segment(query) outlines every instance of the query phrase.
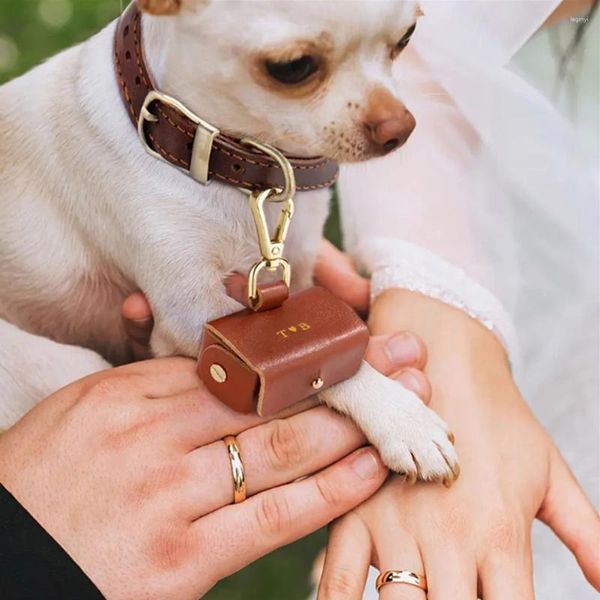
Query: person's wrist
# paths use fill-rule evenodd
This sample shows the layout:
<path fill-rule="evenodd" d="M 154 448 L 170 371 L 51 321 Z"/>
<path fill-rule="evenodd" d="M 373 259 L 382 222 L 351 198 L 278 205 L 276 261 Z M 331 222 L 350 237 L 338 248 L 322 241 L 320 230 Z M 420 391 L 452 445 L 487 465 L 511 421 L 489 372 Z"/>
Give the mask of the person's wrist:
<path fill-rule="evenodd" d="M 492 403 L 522 409 L 524 404 L 513 380 L 505 350 L 494 333 L 460 310 L 415 292 L 398 289 L 391 289 L 378 296 L 371 307 L 369 325 L 374 335 L 400 329 L 412 331 L 422 338 L 427 348 L 429 358 L 426 373 L 431 383 L 433 390 L 430 406 L 449 422 L 453 429 L 457 428 L 457 415 L 471 411 L 474 403 L 480 406 Z"/>
<path fill-rule="evenodd" d="M 478 359 L 483 356 L 494 359 L 495 364 L 502 365 L 509 371 L 509 365 L 505 350 L 495 334 L 461 310 L 419 293 L 401 289 L 389 289 L 377 297 L 371 306 L 369 318 L 369 326 L 373 336 L 400 330 L 412 331 L 420 336 L 427 346 L 430 361 L 437 362 L 437 358 L 443 355 L 444 361 L 459 362 L 482 362 Z"/>

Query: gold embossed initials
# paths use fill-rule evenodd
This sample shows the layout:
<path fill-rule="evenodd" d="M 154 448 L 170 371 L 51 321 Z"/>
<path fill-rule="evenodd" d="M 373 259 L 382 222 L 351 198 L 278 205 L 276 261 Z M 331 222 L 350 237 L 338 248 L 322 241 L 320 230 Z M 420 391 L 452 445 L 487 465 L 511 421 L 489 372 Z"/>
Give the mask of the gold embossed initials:
<path fill-rule="evenodd" d="M 285 329 L 280 330 L 276 332 L 276 335 L 281 337 L 285 339 L 289 337 L 289 334 L 295 334 L 299 332 L 304 332 L 310 330 L 311 326 L 305 322 L 301 322 L 296 325 L 292 325 Z"/>

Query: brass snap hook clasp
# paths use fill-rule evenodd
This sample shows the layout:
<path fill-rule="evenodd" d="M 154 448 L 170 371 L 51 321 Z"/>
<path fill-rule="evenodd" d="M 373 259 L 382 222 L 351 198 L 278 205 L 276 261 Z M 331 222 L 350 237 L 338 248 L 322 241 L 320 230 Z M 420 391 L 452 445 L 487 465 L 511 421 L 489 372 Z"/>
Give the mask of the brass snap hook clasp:
<path fill-rule="evenodd" d="M 285 241 L 294 212 L 294 204 L 291 197 L 287 198 L 282 207 L 272 236 L 270 234 L 264 209 L 264 203 L 269 200 L 276 190 L 268 189 L 261 192 L 255 192 L 250 195 L 249 202 L 257 233 L 258 241 L 262 260 L 256 263 L 250 270 L 248 278 L 248 299 L 250 307 L 256 307 L 258 300 L 258 276 L 262 270 L 274 271 L 281 268 L 285 284 L 289 287 L 291 278 L 291 268 L 289 264 L 283 257 Z"/>
<path fill-rule="evenodd" d="M 282 270 L 282 277 L 289 289 L 291 277 L 291 265 L 283 258 L 285 241 L 294 212 L 294 204 L 293 197 L 296 191 L 295 174 L 290 162 L 278 149 L 249 138 L 244 138 L 240 142 L 252 147 L 269 156 L 279 165 L 284 177 L 284 189 L 274 188 L 251 192 L 249 196 L 249 203 L 256 229 L 260 251 L 262 259 L 253 265 L 249 272 L 248 279 L 248 303 L 250 307 L 256 310 L 260 302 L 258 292 L 258 278 L 262 270 L 273 271 Z M 283 203 L 272 236 L 269 230 L 264 207 L 265 202 Z"/>
<path fill-rule="evenodd" d="M 286 199 L 280 212 L 273 236 L 269 232 L 264 206 L 265 201 L 271 201 L 271 197 L 275 194 L 275 190 L 271 189 L 264 190 L 266 191 L 252 193 L 249 198 L 249 202 L 257 233 L 260 252 L 263 259 L 269 261 L 283 258 L 284 246 L 289 228 L 294 212 L 294 203 L 291 197 Z"/>

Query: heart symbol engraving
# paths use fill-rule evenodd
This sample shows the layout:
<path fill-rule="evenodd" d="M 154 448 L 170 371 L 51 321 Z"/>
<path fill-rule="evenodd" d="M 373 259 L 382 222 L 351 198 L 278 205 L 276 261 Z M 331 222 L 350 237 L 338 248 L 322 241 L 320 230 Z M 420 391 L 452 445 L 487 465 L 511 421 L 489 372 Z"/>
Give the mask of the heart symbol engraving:
<path fill-rule="evenodd" d="M 297 330 L 296 326 L 292 326 L 288 328 L 289 331 L 296 334 Z"/>

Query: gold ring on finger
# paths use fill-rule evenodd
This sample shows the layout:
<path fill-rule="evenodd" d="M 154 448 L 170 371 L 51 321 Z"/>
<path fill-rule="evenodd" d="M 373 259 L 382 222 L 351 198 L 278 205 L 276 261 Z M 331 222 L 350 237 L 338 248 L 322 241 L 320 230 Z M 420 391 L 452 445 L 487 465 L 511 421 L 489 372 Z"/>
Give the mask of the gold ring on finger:
<path fill-rule="evenodd" d="M 234 505 L 244 501 L 247 496 L 245 474 L 244 466 L 241 458 L 241 454 L 235 436 L 226 436 L 223 440 L 226 445 L 231 466 L 233 481 L 233 491 L 234 489 L 233 499 Z"/>
<path fill-rule="evenodd" d="M 385 585 L 394 583 L 414 586 L 422 590 L 427 594 L 427 581 L 425 575 L 420 575 L 410 571 L 392 570 L 387 570 L 382 572 L 381 572 L 376 581 L 376 588 L 378 592 Z"/>

